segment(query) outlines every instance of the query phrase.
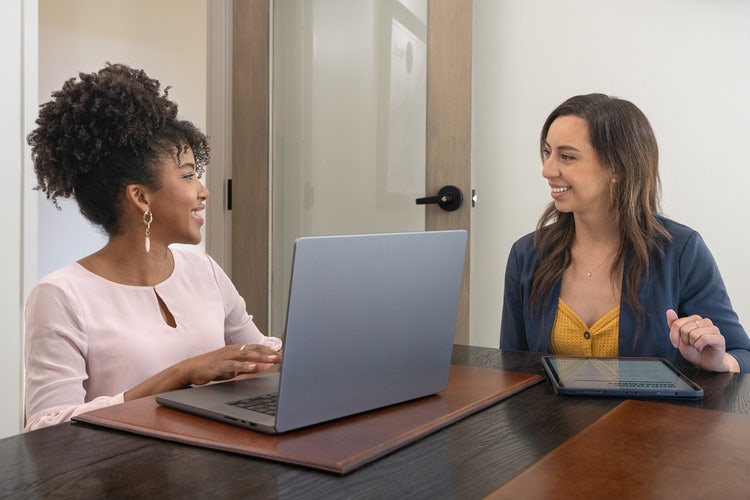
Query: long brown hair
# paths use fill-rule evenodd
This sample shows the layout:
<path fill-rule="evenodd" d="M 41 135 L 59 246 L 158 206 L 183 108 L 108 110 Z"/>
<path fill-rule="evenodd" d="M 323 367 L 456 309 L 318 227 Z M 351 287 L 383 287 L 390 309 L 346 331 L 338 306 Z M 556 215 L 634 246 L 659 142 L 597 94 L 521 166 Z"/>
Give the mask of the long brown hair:
<path fill-rule="evenodd" d="M 560 116 L 575 116 L 585 120 L 588 125 L 590 142 L 604 167 L 612 169 L 617 182 L 611 184 L 610 195 L 611 211 L 619 224 L 620 242 L 616 258 L 610 271 L 614 274 L 629 254 L 630 260 L 625 276 L 628 300 L 641 321 L 642 311 L 637 295 L 637 287 L 647 274 L 651 257 L 654 251 L 658 251 L 660 241 L 668 241 L 672 238 L 655 216 L 660 210 L 661 185 L 658 170 L 658 145 L 647 117 L 632 102 L 602 94 L 590 94 L 571 97 L 556 108 L 545 121 L 540 138 L 540 153 L 544 150 L 548 132 L 553 122 Z M 541 314 L 542 305 L 571 262 L 571 249 L 575 232 L 574 214 L 559 212 L 552 201 L 538 220 L 535 236 L 535 247 L 539 256 L 539 264 L 534 274 L 531 289 L 531 309 Z"/>

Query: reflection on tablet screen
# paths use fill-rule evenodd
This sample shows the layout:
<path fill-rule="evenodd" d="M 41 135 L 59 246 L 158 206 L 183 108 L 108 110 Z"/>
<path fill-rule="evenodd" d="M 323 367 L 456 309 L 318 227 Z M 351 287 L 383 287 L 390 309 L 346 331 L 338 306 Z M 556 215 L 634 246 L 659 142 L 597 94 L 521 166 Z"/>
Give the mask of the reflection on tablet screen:
<path fill-rule="evenodd" d="M 674 373 L 667 369 L 661 363 L 649 363 L 620 360 L 608 361 L 597 359 L 574 360 L 570 359 L 560 359 L 554 361 L 561 381 L 567 387 L 595 387 L 608 388 L 617 387 L 640 388 L 675 388 L 680 381 L 686 389 L 690 387 Z"/>
<path fill-rule="evenodd" d="M 544 356 L 545 366 L 552 380 L 556 391 L 567 394 L 606 395 L 685 397 L 702 397 L 702 390 L 679 372 L 665 360 L 658 358 L 606 358 L 584 357 Z"/>

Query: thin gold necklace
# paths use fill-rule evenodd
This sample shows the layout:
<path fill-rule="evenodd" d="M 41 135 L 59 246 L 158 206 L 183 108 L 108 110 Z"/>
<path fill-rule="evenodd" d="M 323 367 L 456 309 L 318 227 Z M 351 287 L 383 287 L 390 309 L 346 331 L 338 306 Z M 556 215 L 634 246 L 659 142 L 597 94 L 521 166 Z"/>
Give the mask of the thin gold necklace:
<path fill-rule="evenodd" d="M 611 251 L 607 253 L 603 259 L 599 262 L 599 264 L 589 271 L 586 271 L 587 277 L 590 278 L 594 272 L 596 272 L 604 263 L 617 249 L 617 247 L 614 247 Z"/>

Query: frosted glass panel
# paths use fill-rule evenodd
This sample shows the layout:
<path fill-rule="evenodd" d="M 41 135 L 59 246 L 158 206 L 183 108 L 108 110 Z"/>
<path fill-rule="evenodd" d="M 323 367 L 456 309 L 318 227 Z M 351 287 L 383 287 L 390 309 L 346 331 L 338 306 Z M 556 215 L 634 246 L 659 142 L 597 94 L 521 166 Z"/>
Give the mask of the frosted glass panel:
<path fill-rule="evenodd" d="M 272 152 L 273 204 L 272 299 L 271 332 L 278 336 L 283 328 L 293 245 L 298 236 L 424 230 L 424 208 L 413 201 L 424 194 L 425 174 L 426 0 L 392 1 L 384 0 L 276 0 L 273 5 L 273 114 Z"/>

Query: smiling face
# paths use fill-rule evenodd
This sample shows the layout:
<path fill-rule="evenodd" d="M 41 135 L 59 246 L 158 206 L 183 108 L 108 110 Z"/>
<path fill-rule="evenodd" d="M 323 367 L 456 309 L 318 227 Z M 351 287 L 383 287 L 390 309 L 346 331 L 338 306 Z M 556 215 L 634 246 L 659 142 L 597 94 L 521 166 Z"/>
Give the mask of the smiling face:
<path fill-rule="evenodd" d="M 204 222 L 205 201 L 209 194 L 208 190 L 201 182 L 196 171 L 195 159 L 192 150 L 189 146 L 183 146 L 179 154 L 164 159 L 157 167 L 160 171 L 159 180 L 161 186 L 149 195 L 150 209 L 153 214 L 151 237 L 152 241 L 167 245 L 174 243 L 196 244 L 201 241 L 201 234 L 200 230 Z"/>
<path fill-rule="evenodd" d="M 612 170 L 602 165 L 591 143 L 588 124 L 584 119 L 573 115 L 564 115 L 555 119 L 549 128 L 542 150 L 543 166 L 542 175 L 548 182 L 556 208 L 561 212 L 571 212 L 578 215 L 597 214 L 605 214 L 609 211 L 611 204 L 610 184 L 613 179 Z"/>

